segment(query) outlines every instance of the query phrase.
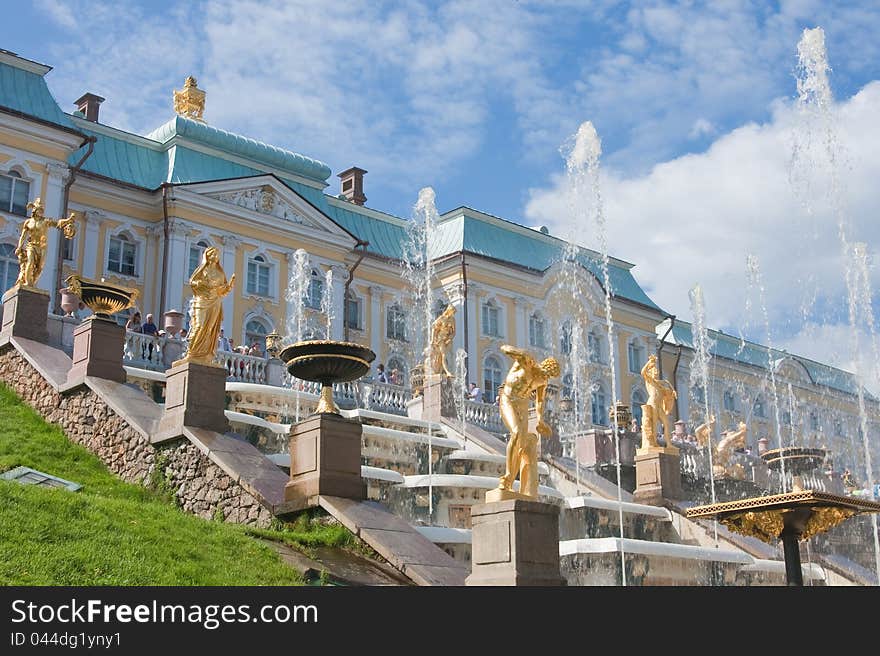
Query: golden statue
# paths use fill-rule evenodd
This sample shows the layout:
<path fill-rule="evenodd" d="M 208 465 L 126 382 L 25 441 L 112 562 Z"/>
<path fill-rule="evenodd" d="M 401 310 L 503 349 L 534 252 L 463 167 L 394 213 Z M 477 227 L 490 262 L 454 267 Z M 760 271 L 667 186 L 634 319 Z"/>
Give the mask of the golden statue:
<path fill-rule="evenodd" d="M 203 116 L 205 105 L 205 100 L 206 92 L 198 88 L 196 79 L 192 76 L 188 76 L 185 81 L 183 90 L 175 90 L 173 94 L 174 106 L 174 111 L 179 115 L 199 121 L 204 123 Z"/>
<path fill-rule="evenodd" d="M 740 421 L 737 429 L 732 431 L 725 431 L 718 442 L 712 446 L 712 457 L 713 477 L 718 478 L 733 478 L 741 480 L 745 478 L 745 470 L 740 463 L 731 464 L 730 460 L 735 449 L 745 447 L 747 430 L 745 422 Z M 698 444 L 705 447 L 709 444 L 710 433 L 715 421 L 715 415 L 711 415 L 709 424 L 702 424 L 694 431 Z"/>
<path fill-rule="evenodd" d="M 702 446 L 708 445 L 711 434 L 714 428 L 715 422 L 716 420 L 714 415 L 710 415 L 709 422 L 701 424 L 695 429 L 694 434 L 698 444 Z"/>
<path fill-rule="evenodd" d="M 222 300 L 233 288 L 235 277 L 234 272 L 227 282 L 225 274 L 219 263 L 220 255 L 217 248 L 211 247 L 204 251 L 201 263 L 192 274 L 190 283 L 194 296 L 191 307 L 191 325 L 188 338 L 188 348 L 185 356 L 173 365 L 188 362 L 207 365 L 213 364 L 223 317 Z"/>
<path fill-rule="evenodd" d="M 641 371 L 648 393 L 648 398 L 646 404 L 642 405 L 643 412 L 642 431 L 642 443 L 641 448 L 658 447 L 656 428 L 658 420 L 663 424 L 664 436 L 667 441 L 667 448 L 674 448 L 671 444 L 672 431 L 669 417 L 673 409 L 677 395 L 671 384 L 658 378 L 659 374 L 656 354 L 651 354 Z"/>
<path fill-rule="evenodd" d="M 429 374 L 444 374 L 448 377 L 454 377 L 447 366 L 446 351 L 452 343 L 455 332 L 455 321 L 454 317 L 456 310 L 454 306 L 450 304 L 445 309 L 435 320 L 431 327 L 430 344 L 427 350 L 428 354 L 427 362 Z"/>
<path fill-rule="evenodd" d="M 538 435 L 528 432 L 529 400 L 534 393 L 538 421 L 536 429 L 539 434 L 546 436 L 551 434 L 551 427 L 543 421 L 546 388 L 550 378 L 560 376 L 560 366 L 555 358 L 549 357 L 539 363 L 525 351 L 510 345 L 503 345 L 500 350 L 514 360 L 499 394 L 499 406 L 501 417 L 510 433 L 506 454 L 506 473 L 501 477 L 498 490 L 487 493 L 486 501 L 517 497 L 536 499 L 538 492 L 537 455 Z M 519 495 L 513 492 L 513 483 L 518 473 L 520 481 Z"/>
<path fill-rule="evenodd" d="M 76 235 L 75 213 L 71 212 L 68 218 L 55 220 L 44 217 L 44 207 L 41 198 L 37 198 L 27 205 L 27 209 L 31 210 L 31 214 L 22 225 L 20 236 L 15 252 L 19 260 L 19 272 L 15 285 L 34 288 L 44 268 L 47 245 L 47 235 L 49 227 L 55 227 L 61 230 L 65 238 L 70 239 Z"/>

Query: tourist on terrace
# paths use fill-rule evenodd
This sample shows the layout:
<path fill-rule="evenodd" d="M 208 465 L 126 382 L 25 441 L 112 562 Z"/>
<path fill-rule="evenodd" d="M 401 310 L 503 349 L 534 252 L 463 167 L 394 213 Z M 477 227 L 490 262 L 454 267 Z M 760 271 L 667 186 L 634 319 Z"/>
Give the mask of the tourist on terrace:
<path fill-rule="evenodd" d="M 468 399 L 475 402 L 479 403 L 483 403 L 483 393 L 481 389 L 474 382 L 470 382 L 469 385 Z"/>
<path fill-rule="evenodd" d="M 223 351 L 233 351 L 231 344 L 232 340 L 226 337 L 222 327 L 220 330 L 218 341 L 218 350 Z"/>
<path fill-rule="evenodd" d="M 154 315 L 151 313 L 147 313 L 145 322 L 142 324 L 141 331 L 142 333 L 155 338 L 158 334 L 158 328 L 154 322 Z M 151 340 L 148 345 L 148 354 L 142 351 L 142 357 L 147 357 L 147 359 L 152 360 L 155 340 Z"/>
<path fill-rule="evenodd" d="M 384 364 L 382 363 L 377 364 L 376 382 L 387 383 L 389 382 L 387 373 L 386 373 Z"/>
<path fill-rule="evenodd" d="M 127 331 L 142 333 L 141 313 L 136 311 L 128 320 L 125 325 Z"/>

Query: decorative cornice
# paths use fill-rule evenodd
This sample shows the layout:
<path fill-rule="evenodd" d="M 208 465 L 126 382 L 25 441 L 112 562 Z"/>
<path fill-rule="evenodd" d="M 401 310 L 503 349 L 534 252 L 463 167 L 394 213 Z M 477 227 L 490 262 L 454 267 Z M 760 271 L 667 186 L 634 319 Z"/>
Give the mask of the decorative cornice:
<path fill-rule="evenodd" d="M 98 228 L 108 218 L 106 214 L 98 210 L 87 210 L 84 212 L 86 227 L 89 228 Z"/>
<path fill-rule="evenodd" d="M 221 237 L 221 241 L 224 247 L 224 250 L 236 250 L 238 246 L 242 243 L 242 239 L 236 235 L 230 234 L 226 234 Z"/>
<path fill-rule="evenodd" d="M 46 165 L 48 174 L 50 179 L 59 179 L 62 183 L 67 180 L 70 174 L 70 168 L 65 164 L 51 162 Z"/>

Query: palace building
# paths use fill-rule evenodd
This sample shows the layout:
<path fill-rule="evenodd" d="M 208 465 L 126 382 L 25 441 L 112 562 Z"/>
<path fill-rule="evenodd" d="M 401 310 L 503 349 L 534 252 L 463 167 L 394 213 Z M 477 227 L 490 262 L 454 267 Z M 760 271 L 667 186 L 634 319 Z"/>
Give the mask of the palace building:
<path fill-rule="evenodd" d="M 315 335 L 323 324 L 321 302 L 328 279 L 333 310 L 329 336 L 368 345 L 387 369 L 397 368 L 404 382 L 421 357 L 415 351 L 401 262 L 409 221 L 366 206 L 365 170 L 352 166 L 334 176 L 329 166 L 315 159 L 212 126 L 203 119 L 206 96 L 192 77 L 169 99 L 168 112 L 148 135 L 131 134 L 100 122 L 101 97 L 88 92 L 74 103 L 55 101 L 44 78 L 52 68 L 0 50 L 0 284 L 10 289 L 19 271 L 15 248 L 28 203 L 41 196 L 49 218 L 76 212 L 78 233 L 71 241 L 51 230 L 47 263 L 38 285 L 54 295 L 72 272 L 139 290 L 139 309 L 158 318 L 170 310 L 187 311 L 189 277 L 207 247 L 218 247 L 224 272 L 237 276 L 234 291 L 224 298 L 225 334 L 237 344 L 265 343 L 267 333 L 287 334 L 291 310 L 286 293 L 298 248 L 309 253 L 307 320 Z M 793 431 L 809 444 L 827 446 L 835 455 L 835 468 L 857 468 L 862 458 L 857 386 L 853 375 L 817 362 L 710 331 L 713 358 L 709 391 L 689 384 L 695 355 L 692 327 L 656 306 L 633 276 L 635 264 L 609 258 L 613 339 L 608 339 L 600 256 L 582 248 L 572 262 L 564 259 L 565 240 L 465 206 L 440 214 L 432 249 L 438 307 L 456 306 L 454 348 L 467 351 L 468 377 L 480 385 L 490 406 L 510 364 L 499 348 L 504 342 L 526 347 L 541 357 L 555 355 L 562 364 L 561 396 L 571 396 L 576 377 L 570 366 L 573 330 L 584 337 L 588 399 L 582 407 L 595 427 L 607 426 L 612 397 L 630 406 L 637 420 L 646 394 L 640 373 L 649 353 L 661 353 L 662 377 L 673 382 L 678 392 L 677 415 L 692 431 L 705 395 L 722 431 L 746 421 L 752 450 L 762 436 L 778 446 L 777 424 L 786 442 Z M 874 464 L 880 460 L 876 451 L 877 399 L 867 396 Z M 616 367 L 616 389 L 611 390 L 611 362 Z M 777 398 L 768 384 L 771 369 Z"/>

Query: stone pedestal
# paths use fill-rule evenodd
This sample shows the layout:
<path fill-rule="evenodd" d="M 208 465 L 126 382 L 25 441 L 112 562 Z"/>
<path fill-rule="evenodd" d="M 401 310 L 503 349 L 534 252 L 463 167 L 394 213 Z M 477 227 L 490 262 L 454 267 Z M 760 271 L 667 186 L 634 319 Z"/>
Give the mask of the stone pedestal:
<path fill-rule="evenodd" d="M 633 496 L 633 502 L 659 506 L 664 506 L 664 499 L 683 499 L 681 480 L 680 457 L 678 448 L 672 447 L 649 447 L 637 449 L 635 457 L 636 475 L 636 486 Z"/>
<path fill-rule="evenodd" d="M 225 391 L 227 372 L 224 367 L 187 362 L 182 362 L 175 365 L 166 372 L 165 410 L 159 425 L 158 433 L 152 440 L 156 443 L 176 438 L 182 435 L 183 426 L 206 429 L 223 434 L 231 429 L 225 415 L 226 396 Z"/>
<path fill-rule="evenodd" d="M 0 341 L 5 342 L 12 336 L 24 338 L 48 344 L 47 316 L 48 318 L 49 296 L 48 292 L 38 289 L 26 287 L 14 286 L 2 295 L 3 307 L 2 329 L 0 327 Z"/>
<path fill-rule="evenodd" d="M 73 333 L 73 345 L 72 366 L 68 374 L 65 390 L 82 383 L 87 375 L 123 383 L 127 380 L 123 364 L 123 356 L 125 333 L 125 328 L 112 320 L 91 316 L 75 327 Z"/>
<path fill-rule="evenodd" d="M 469 586 L 565 586 L 567 581 L 560 575 L 559 552 L 559 508 L 554 505 L 531 500 L 514 499 L 503 501 L 471 506 L 472 530 L 472 571 L 465 583 Z"/>
<path fill-rule="evenodd" d="M 450 379 L 443 374 L 429 374 L 424 377 L 422 414 L 421 418 L 425 420 L 438 423 L 442 417 L 458 417 L 453 396 L 454 392 Z"/>
<path fill-rule="evenodd" d="M 290 480 L 285 487 L 285 501 L 294 503 L 298 509 L 318 505 L 318 495 L 333 496 L 361 500 L 366 498 L 366 487 L 361 475 L 361 442 L 362 428 L 360 423 L 332 413 L 315 414 L 298 423 L 291 429 L 290 450 Z"/>

